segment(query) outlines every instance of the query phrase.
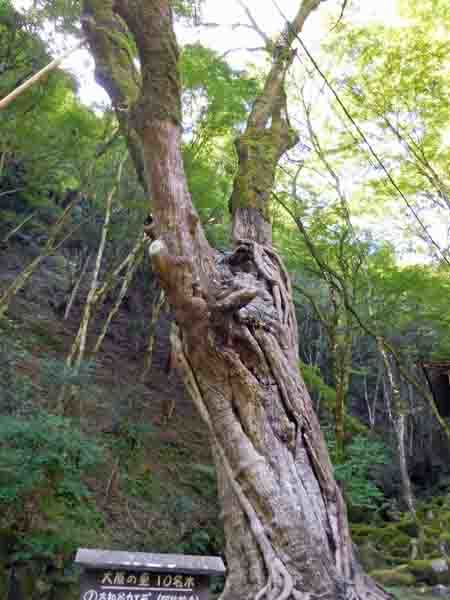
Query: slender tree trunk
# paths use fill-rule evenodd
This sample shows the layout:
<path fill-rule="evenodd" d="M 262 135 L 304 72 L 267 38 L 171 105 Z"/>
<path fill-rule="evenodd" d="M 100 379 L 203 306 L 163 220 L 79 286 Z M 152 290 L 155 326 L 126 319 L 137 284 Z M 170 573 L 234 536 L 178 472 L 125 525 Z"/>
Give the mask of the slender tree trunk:
<path fill-rule="evenodd" d="M 342 463 L 345 459 L 345 445 L 346 439 L 345 422 L 347 397 L 349 388 L 350 374 L 350 368 L 344 367 L 337 376 L 336 385 L 336 402 L 335 415 L 336 447 L 337 461 Z"/>
<path fill-rule="evenodd" d="M 331 304 L 333 308 L 333 314 L 330 322 L 328 326 L 328 331 L 330 338 L 332 371 L 333 377 L 333 382 L 336 390 L 335 415 L 336 459 L 338 463 L 342 463 L 345 458 L 345 423 L 347 398 L 350 382 L 350 377 L 352 362 L 352 345 L 351 320 L 344 307 L 339 304 L 336 292 L 332 287 L 331 292 Z M 344 310 L 344 316 L 341 314 Z"/>
<path fill-rule="evenodd" d="M 376 410 L 377 404 L 380 385 L 382 377 L 382 367 L 383 366 L 379 365 L 377 375 L 376 383 L 374 392 L 373 396 L 372 409 L 372 421 L 373 425 L 371 425 L 371 428 L 374 428 L 376 421 Z"/>
<path fill-rule="evenodd" d="M 343 339 L 339 341 L 338 345 L 335 349 L 336 354 L 334 358 L 334 381 L 336 389 L 335 424 L 337 462 L 343 462 L 345 458 L 345 443 L 346 439 L 345 424 L 348 391 L 349 391 L 351 367 L 352 365 L 352 340 L 347 331 Z"/>
<path fill-rule="evenodd" d="M 222 599 L 294 600 L 379 600 L 389 597 L 359 569 L 354 557 L 342 495 L 336 484 L 324 440 L 298 368 L 298 335 L 290 279 L 277 253 L 272 248 L 267 205 L 278 159 L 297 139 L 287 120 L 284 86 L 285 73 L 294 58 L 290 45 L 319 0 L 304 0 L 295 19 L 273 47 L 273 64 L 263 93 L 254 106 L 247 129 L 237 143 L 240 165 L 232 198 L 234 252 L 224 255 L 209 247 L 188 191 L 181 153 L 180 87 L 177 72 L 177 49 L 169 0 L 131 0 L 114 4 L 135 39 L 142 69 L 142 92 L 132 111 L 132 120 L 142 144 L 145 167 L 151 186 L 156 239 L 149 248 L 153 266 L 175 315 L 178 331 L 173 335 L 174 350 L 180 371 L 209 433 L 217 470 L 225 530 L 229 573 Z"/>
<path fill-rule="evenodd" d="M 144 382 L 151 368 L 152 364 L 155 335 L 155 328 L 158 321 L 161 310 L 163 308 L 166 298 L 163 290 L 159 289 L 155 296 L 154 300 L 152 304 L 149 328 L 149 335 L 143 371 L 141 375 L 141 381 Z"/>
<path fill-rule="evenodd" d="M 3 176 L 3 172 L 8 154 L 6 150 L 2 150 L 1 152 L 0 150 L 0 180 Z"/>
<path fill-rule="evenodd" d="M 107 296 L 116 286 L 119 278 L 125 269 L 128 269 L 131 262 L 133 262 L 134 258 L 137 254 L 143 248 L 147 241 L 145 236 L 141 234 L 138 238 L 132 249 L 126 257 L 120 262 L 118 266 L 112 269 L 106 276 L 102 284 L 99 284 L 95 294 L 94 301 L 98 309 L 101 307 Z"/>
<path fill-rule="evenodd" d="M 122 171 L 126 156 L 120 163 L 115 182 L 107 198 L 106 203 L 105 215 L 99 247 L 97 253 L 91 284 L 85 304 L 82 319 L 75 339 L 66 360 L 66 367 L 69 369 L 73 367 L 78 372 L 84 357 L 88 330 L 92 312 L 96 302 L 96 297 L 98 285 L 98 280 L 105 247 L 108 233 L 114 195 L 120 183 Z M 57 405 L 62 413 L 65 409 L 65 400 L 67 389 L 66 383 L 63 385 L 59 395 Z M 71 399 L 75 398 L 75 388 L 71 386 Z"/>
<path fill-rule="evenodd" d="M 89 254 L 86 259 L 81 269 L 81 271 L 76 281 L 72 291 L 64 313 L 64 320 L 67 320 L 69 318 L 72 307 L 78 293 L 79 288 L 82 281 L 89 265 L 91 257 L 91 254 Z"/>
<path fill-rule="evenodd" d="M 93 349 L 91 355 L 93 358 L 98 352 L 103 342 L 109 327 L 113 319 L 119 310 L 131 283 L 134 275 L 142 259 L 142 255 L 134 257 L 134 261 L 129 263 L 127 271 L 123 279 L 119 294 L 111 310 L 108 315 L 101 332 Z"/>
<path fill-rule="evenodd" d="M 395 377 L 387 354 L 382 341 L 383 340 L 379 340 L 379 349 L 383 359 L 391 393 L 392 422 L 396 437 L 397 443 L 397 451 L 399 462 L 402 487 L 402 493 L 405 505 L 413 518 L 417 521 L 417 517 L 414 499 L 407 462 L 406 445 L 406 423 L 408 411 L 401 396 L 401 391 L 395 380 Z"/>
<path fill-rule="evenodd" d="M 375 388 L 373 395 L 372 403 L 370 400 L 367 379 L 367 374 L 364 375 L 364 393 L 368 414 L 370 429 L 373 430 L 375 426 L 376 422 L 376 414 L 378 398 L 379 390 L 382 379 L 382 369 L 378 366 Z"/>

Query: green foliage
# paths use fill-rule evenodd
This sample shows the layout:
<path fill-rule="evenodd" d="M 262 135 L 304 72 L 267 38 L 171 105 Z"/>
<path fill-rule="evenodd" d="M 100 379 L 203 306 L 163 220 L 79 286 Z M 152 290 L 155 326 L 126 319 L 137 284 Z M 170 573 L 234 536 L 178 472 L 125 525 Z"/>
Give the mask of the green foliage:
<path fill-rule="evenodd" d="M 335 478 L 343 484 L 345 497 L 352 508 L 374 511 L 380 509 L 384 499 L 384 494 L 372 479 L 374 468 L 390 463 L 390 455 L 385 445 L 378 441 L 359 434 L 353 438 L 351 442 L 346 448 L 346 458 L 343 463 L 335 465 Z M 334 456 L 336 446 L 333 434 L 328 431 L 326 437 L 332 460 Z"/>
<path fill-rule="evenodd" d="M 217 496 L 217 478 L 215 469 L 212 465 L 196 464 L 189 464 L 189 479 L 185 480 L 184 483 L 193 489 L 202 497 L 214 502 Z"/>
<path fill-rule="evenodd" d="M 324 380 L 317 365 L 309 365 L 300 360 L 300 369 L 306 384 L 310 390 L 314 390 L 315 392 L 319 393 L 321 398 L 330 406 L 334 405 L 336 397 L 336 390 L 327 384 Z"/>
<path fill-rule="evenodd" d="M 181 58 L 181 67 L 185 109 L 187 119 L 186 124 L 191 124 L 203 133 L 207 132 L 210 138 L 228 134 L 244 123 L 250 104 L 254 100 L 259 88 L 259 83 L 253 78 L 247 77 L 232 69 L 226 61 L 221 58 L 213 51 L 199 44 L 184 46 Z"/>
<path fill-rule="evenodd" d="M 95 373 L 96 366 L 95 362 L 83 361 L 79 367 L 69 367 L 65 364 L 65 360 L 57 358 L 46 358 L 41 365 L 41 376 L 43 384 L 59 387 L 66 385 L 84 387 L 92 383 L 93 377 Z"/>
<path fill-rule="evenodd" d="M 445 269 L 422 265 L 401 267 L 394 263 L 389 264 L 385 254 L 374 258 L 369 271 L 374 298 L 372 317 L 379 331 L 391 332 L 395 331 L 398 336 L 403 336 L 405 349 L 415 359 L 425 356 L 446 356 L 450 350 L 449 340 L 450 322 L 445 305 L 450 289 L 448 276 Z"/>
<path fill-rule="evenodd" d="M 82 0 L 35 0 L 33 3 L 33 10 L 28 12 L 29 17 L 34 26 L 38 28 L 46 21 L 50 22 L 54 28 L 56 32 L 64 34 L 80 35 L 80 25 L 79 21 L 82 5 Z"/>
<path fill-rule="evenodd" d="M 28 417 L 0 416 L 0 505 L 2 509 L 2 527 L 8 526 L 21 533 L 17 549 L 22 559 L 27 554 L 46 552 L 50 554 L 70 552 L 90 530 L 93 535 L 102 526 L 102 520 L 91 500 L 91 494 L 83 478 L 97 468 L 103 459 L 102 451 L 96 443 L 88 439 L 71 420 L 41 411 L 36 411 Z"/>
<path fill-rule="evenodd" d="M 76 94 L 76 81 L 64 71 L 57 69 L 21 95 L 4 110 L 0 111 L 0 126 L 2 133 L 0 144 L 0 192 L 2 196 L 2 210 L 0 214 L 0 230 L 11 229 L 23 219 L 22 213 L 36 212 L 36 217 L 26 228 L 37 236 L 47 233 L 48 227 L 61 213 L 61 204 L 65 202 L 68 190 L 87 189 L 93 166 L 100 167 L 101 159 L 95 159 L 98 148 L 109 137 L 115 125 L 109 115 L 100 116 L 80 103 Z M 45 43 L 39 36 L 42 19 L 62 9 L 61 4 L 71 4 L 65 0 L 61 2 L 36 2 L 33 10 L 21 15 L 8 3 L 3 3 L 0 18 L 0 62 L 2 73 L 0 84 L 0 98 L 14 90 L 17 86 L 52 60 Z M 104 179 L 97 173 L 99 181 Z M 58 25 L 63 26 L 63 18 Z M 102 201 L 103 195 L 97 194 Z"/>
<path fill-rule="evenodd" d="M 43 412 L 26 419 L 12 416 L 0 418 L 0 436 L 2 449 L 1 458 L 1 471 L 3 475 L 3 484 L 0 494 L 0 501 L 7 504 L 13 502 L 23 502 L 27 496 L 45 483 L 55 484 L 56 492 L 73 502 L 89 496 L 87 489 L 80 479 L 80 474 L 88 471 L 98 464 L 102 454 L 96 444 L 86 439 L 70 420 Z"/>
<path fill-rule="evenodd" d="M 180 551 L 185 554 L 202 555 L 219 555 L 223 553 L 224 543 L 223 530 L 212 525 L 208 528 L 198 528 L 189 533 L 180 545 Z"/>
<path fill-rule="evenodd" d="M 201 14 L 202 5 L 205 0 L 171 0 L 171 5 L 177 16 L 190 20 L 194 25 L 198 24 Z"/>
<path fill-rule="evenodd" d="M 396 569 L 387 570 L 377 570 L 372 572 L 371 575 L 377 582 L 384 586 L 411 586 L 415 584 L 416 582 L 415 576 L 401 568 Z"/>
<path fill-rule="evenodd" d="M 327 49 L 340 59 L 339 69 L 333 69 L 333 84 L 339 91 L 343 100 L 355 119 L 371 138 L 373 146 L 413 208 L 438 242 L 443 245 L 438 229 L 442 219 L 448 220 L 449 204 L 448 200 L 450 155 L 448 141 L 448 74 L 450 65 L 448 49 L 449 28 L 448 5 L 444 2 L 421 2 L 417 0 L 402 0 L 398 22 L 363 26 L 343 26 L 337 36 L 331 39 Z M 403 240 L 412 240 L 413 252 L 424 251 L 423 239 L 430 246 L 423 229 L 388 181 L 386 174 L 379 168 L 371 168 L 364 178 L 364 189 L 359 199 L 364 206 L 363 213 L 373 212 L 381 220 L 388 215 Z M 368 154 L 359 144 L 352 143 L 353 137 L 343 130 L 338 134 L 335 128 L 334 137 L 339 136 L 346 147 L 345 157 L 354 159 L 353 168 L 361 169 L 363 164 L 367 164 Z M 400 248 L 402 239 L 395 239 L 396 246 Z"/>
<path fill-rule="evenodd" d="M 238 131 L 245 121 L 246 115 L 259 87 L 259 83 L 253 78 L 247 77 L 235 71 L 213 51 L 198 44 L 186 46 L 183 50 L 180 63 L 182 76 L 184 125 L 186 142 L 184 146 L 184 162 L 190 189 L 195 204 L 201 215 L 211 242 L 222 247 L 226 244 L 227 234 L 225 227 L 228 223 L 228 200 L 231 193 L 233 176 L 237 166 L 233 141 Z"/>
<path fill-rule="evenodd" d="M 20 412 L 26 412 L 32 405 L 32 401 L 35 393 L 35 389 L 32 380 L 26 374 L 21 374 L 17 367 L 25 360 L 29 358 L 29 354 L 23 346 L 19 336 L 15 336 L 16 332 L 16 327 L 11 323 L 4 321 L 0 324 L 0 414 L 10 414 Z"/>
<path fill-rule="evenodd" d="M 150 424 L 140 422 L 136 423 L 125 417 L 120 418 L 115 427 L 115 438 L 113 444 L 114 451 L 126 460 L 135 461 L 137 454 L 147 446 L 150 436 L 156 432 Z"/>

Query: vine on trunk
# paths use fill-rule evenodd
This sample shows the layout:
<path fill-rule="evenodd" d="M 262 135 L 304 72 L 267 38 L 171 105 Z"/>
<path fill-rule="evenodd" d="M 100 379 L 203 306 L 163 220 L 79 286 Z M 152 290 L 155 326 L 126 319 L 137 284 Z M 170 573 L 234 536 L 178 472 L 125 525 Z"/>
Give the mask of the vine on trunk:
<path fill-rule="evenodd" d="M 164 243 L 157 239 L 150 248 L 153 265 L 167 294 L 169 302 L 174 307 L 178 325 L 172 339 L 173 351 L 186 386 L 209 432 L 215 455 L 244 514 L 264 565 L 266 581 L 254 598 L 258 600 L 313 600 L 326 599 L 357 600 L 371 597 L 364 592 L 368 587 L 376 591 L 374 598 L 388 598 L 375 584 L 363 576 L 354 577 L 358 570 L 351 547 L 344 502 L 335 483 L 315 416 L 302 401 L 307 393 L 296 374 L 297 330 L 289 278 L 281 260 L 273 249 L 248 240 L 241 240 L 234 252 L 216 257 L 214 274 L 208 287 L 202 289 L 192 274 L 192 264 L 184 257 L 171 258 Z M 258 497 L 255 502 L 252 481 L 258 469 L 270 469 L 259 430 L 250 428 L 251 418 L 245 411 L 274 409 L 266 406 L 252 407 L 253 402 L 264 404 L 264 396 L 256 386 L 267 385 L 268 380 L 273 380 L 278 388 L 273 396 L 279 399 L 277 410 L 270 424 L 277 438 L 288 448 L 295 463 L 298 453 L 304 453 L 320 487 L 320 492 L 325 501 L 329 543 L 335 554 L 335 577 L 327 580 L 319 593 L 310 593 L 288 569 L 289 560 L 272 541 L 276 536 L 277 522 L 268 525 Z M 230 379 L 236 379 L 233 406 L 226 406 L 223 410 L 237 411 L 243 428 L 242 451 L 232 454 L 223 442 L 208 394 L 208 385 L 213 385 L 214 377 L 206 381 L 196 375 L 197 352 L 204 357 L 212 351 L 226 363 Z M 239 402 L 239 386 L 246 387 L 248 406 Z"/>
<path fill-rule="evenodd" d="M 172 23 L 170 0 L 117 0 L 112 7 L 125 23 L 138 48 L 142 74 L 141 92 L 130 111 L 132 125 L 140 139 L 153 208 L 155 241 L 149 246 L 153 265 L 176 318 L 179 333 L 172 337 L 182 374 L 210 434 L 217 467 L 230 570 L 222 600 L 253 597 L 259 600 L 384 600 L 389 597 L 359 570 L 352 549 L 345 507 L 333 474 L 324 440 L 298 367 L 298 337 L 289 276 L 272 247 L 268 204 L 279 158 L 297 140 L 288 120 L 284 88 L 285 76 L 294 56 L 291 46 L 308 16 L 322 0 L 303 0 L 293 21 L 269 49 L 272 64 L 263 90 L 250 113 L 246 130 L 237 144 L 240 162 L 232 198 L 234 251 L 221 255 L 209 245 L 188 191 L 181 150 L 180 103 L 181 90 L 177 69 L 177 49 Z M 114 55 L 106 56 L 100 45 L 90 44 L 103 63 L 114 60 Z M 266 172 L 264 179 L 257 176 L 261 164 Z M 114 94 L 114 80 L 105 81 Z M 113 67 L 107 72 L 114 79 Z"/>

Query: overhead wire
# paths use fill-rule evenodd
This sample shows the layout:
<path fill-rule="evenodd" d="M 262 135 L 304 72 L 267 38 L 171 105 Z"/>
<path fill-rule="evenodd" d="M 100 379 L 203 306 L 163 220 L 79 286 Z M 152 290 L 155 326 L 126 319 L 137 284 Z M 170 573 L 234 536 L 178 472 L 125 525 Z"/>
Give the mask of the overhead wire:
<path fill-rule="evenodd" d="M 292 31 L 295 37 L 298 41 L 303 51 L 335 99 L 342 111 L 353 126 L 380 168 L 386 176 L 389 182 L 403 201 L 425 234 L 426 237 L 448 266 L 450 267 L 450 261 L 440 246 L 431 235 L 426 226 L 411 203 L 398 185 L 388 169 L 380 158 L 364 132 L 355 120 L 335 89 L 302 39 L 293 29 L 289 20 L 279 6 L 277 0 L 270 0 L 285 22 L 288 30 Z M 296 57 L 302 62 L 297 54 Z"/>

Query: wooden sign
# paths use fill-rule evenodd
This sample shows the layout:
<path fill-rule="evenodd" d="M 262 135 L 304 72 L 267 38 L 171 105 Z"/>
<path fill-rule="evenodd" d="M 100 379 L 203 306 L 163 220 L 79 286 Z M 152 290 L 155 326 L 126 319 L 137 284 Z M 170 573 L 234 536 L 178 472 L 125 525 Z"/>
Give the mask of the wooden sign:
<path fill-rule="evenodd" d="M 224 575 L 225 569 L 222 559 L 218 557 L 120 552 L 115 551 L 79 549 L 75 561 L 85 568 L 80 583 L 81 591 L 80 600 L 208 600 L 209 576 L 214 575 Z"/>

